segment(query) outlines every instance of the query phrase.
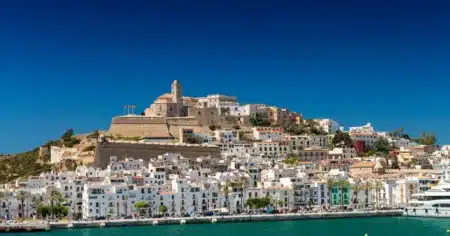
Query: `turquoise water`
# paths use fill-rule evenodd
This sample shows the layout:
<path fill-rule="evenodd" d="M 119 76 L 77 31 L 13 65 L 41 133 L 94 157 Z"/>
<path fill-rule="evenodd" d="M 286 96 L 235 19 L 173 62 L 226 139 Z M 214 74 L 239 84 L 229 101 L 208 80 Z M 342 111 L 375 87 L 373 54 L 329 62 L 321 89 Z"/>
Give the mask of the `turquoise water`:
<path fill-rule="evenodd" d="M 24 233 L 4 234 L 7 235 L 27 235 L 50 236 L 120 236 L 124 235 L 143 236 L 178 236 L 272 236 L 363 236 L 367 233 L 370 236 L 427 236 L 450 235 L 447 231 L 450 227 L 450 219 L 433 219 L 409 218 L 400 217 L 396 218 L 361 218 L 349 219 L 315 220 L 258 222 L 236 223 L 204 224 L 170 225 L 128 227 L 102 228 L 60 230 L 38 233 Z"/>

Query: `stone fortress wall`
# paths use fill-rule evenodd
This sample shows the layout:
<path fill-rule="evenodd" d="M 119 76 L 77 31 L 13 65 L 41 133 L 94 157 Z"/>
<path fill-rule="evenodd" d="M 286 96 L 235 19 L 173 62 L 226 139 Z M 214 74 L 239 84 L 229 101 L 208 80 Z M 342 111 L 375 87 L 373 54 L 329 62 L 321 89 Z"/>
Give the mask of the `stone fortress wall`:
<path fill-rule="evenodd" d="M 231 128 L 237 124 L 242 124 L 237 118 L 218 114 L 217 109 L 213 108 L 189 108 L 189 116 L 185 117 L 157 117 L 135 116 L 124 116 L 114 117 L 112 120 L 109 132 L 113 135 L 118 135 L 130 137 L 171 137 L 178 138 L 180 129 L 191 129 L 196 133 L 204 133 L 209 132 L 209 126 L 213 124 L 215 125 L 219 125 L 223 128 Z"/>
<path fill-rule="evenodd" d="M 166 153 L 180 153 L 183 157 L 190 158 L 196 158 L 202 156 L 210 156 L 214 158 L 218 158 L 221 156 L 219 147 L 212 145 L 171 144 L 155 143 L 147 143 L 129 142 L 123 141 L 125 142 L 99 142 L 96 149 L 94 165 L 101 168 L 105 168 L 109 164 L 111 156 L 117 156 L 117 161 L 123 160 L 127 157 L 132 157 L 138 159 L 142 159 L 145 161 L 149 161 L 150 159 L 157 158 L 158 155 L 162 155 Z"/>

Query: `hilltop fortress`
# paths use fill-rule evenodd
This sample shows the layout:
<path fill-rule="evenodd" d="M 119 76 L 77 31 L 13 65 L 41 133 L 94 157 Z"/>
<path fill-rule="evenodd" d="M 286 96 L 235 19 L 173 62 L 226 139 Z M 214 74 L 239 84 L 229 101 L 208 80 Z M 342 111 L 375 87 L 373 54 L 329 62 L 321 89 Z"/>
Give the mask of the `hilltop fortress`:
<path fill-rule="evenodd" d="M 239 107 L 236 97 L 220 95 L 209 95 L 203 98 L 183 97 L 181 84 L 176 80 L 171 84 L 171 93 L 166 93 L 158 97 L 145 111 L 143 115 L 129 114 L 112 118 L 111 124 L 109 132 L 113 135 L 131 137 L 142 137 L 150 139 L 159 139 L 178 138 L 181 129 L 192 129 L 193 132 L 204 133 L 209 132 L 209 126 L 212 125 L 220 126 L 224 128 L 230 128 L 234 125 L 246 125 L 248 122 L 249 112 L 242 111 L 242 114 L 236 115 L 231 112 L 231 107 Z"/>
<path fill-rule="evenodd" d="M 142 115 L 131 114 L 115 117 L 112 120 L 109 132 L 113 135 L 131 137 L 141 137 L 151 139 L 159 139 L 178 138 L 181 129 L 190 129 L 196 133 L 208 133 L 210 124 L 224 128 L 231 128 L 236 125 L 245 126 L 249 126 L 249 118 L 253 116 L 260 115 L 264 117 L 272 123 L 291 122 L 301 122 L 302 118 L 301 114 L 292 112 L 287 109 L 259 104 L 254 104 L 240 105 L 236 97 L 216 94 L 198 98 L 190 97 L 183 97 L 181 84 L 176 80 L 171 84 L 171 93 L 166 93 L 158 97 L 145 111 Z"/>

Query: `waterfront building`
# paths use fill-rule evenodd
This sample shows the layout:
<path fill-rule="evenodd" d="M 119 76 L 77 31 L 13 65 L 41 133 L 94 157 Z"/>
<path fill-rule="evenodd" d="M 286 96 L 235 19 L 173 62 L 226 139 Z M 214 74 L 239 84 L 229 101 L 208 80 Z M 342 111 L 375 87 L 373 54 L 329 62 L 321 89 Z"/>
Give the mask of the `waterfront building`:
<path fill-rule="evenodd" d="M 331 204 L 334 206 L 350 206 L 351 202 L 351 191 L 350 187 L 346 187 L 342 188 L 340 186 L 334 185 L 331 189 Z"/>

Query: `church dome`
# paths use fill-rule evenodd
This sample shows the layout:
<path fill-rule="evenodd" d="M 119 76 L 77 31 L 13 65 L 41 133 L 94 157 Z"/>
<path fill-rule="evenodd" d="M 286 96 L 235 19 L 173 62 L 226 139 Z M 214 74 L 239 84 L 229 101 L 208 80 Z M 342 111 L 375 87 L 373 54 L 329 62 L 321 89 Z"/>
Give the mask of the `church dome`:
<path fill-rule="evenodd" d="M 169 93 L 165 93 L 167 94 L 164 94 L 160 96 L 156 99 L 155 103 L 168 103 L 173 101 L 174 95 Z"/>

